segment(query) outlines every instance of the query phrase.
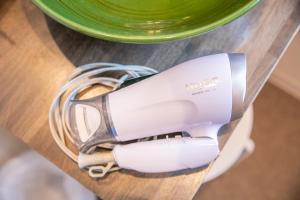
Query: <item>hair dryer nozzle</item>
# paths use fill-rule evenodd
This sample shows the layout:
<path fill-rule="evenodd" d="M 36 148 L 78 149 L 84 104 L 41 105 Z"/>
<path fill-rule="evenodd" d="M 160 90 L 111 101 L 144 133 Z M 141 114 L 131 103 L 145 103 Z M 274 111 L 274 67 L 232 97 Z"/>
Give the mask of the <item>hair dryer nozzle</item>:
<path fill-rule="evenodd" d="M 244 108 L 244 102 L 246 90 L 246 59 L 244 54 L 238 53 L 231 53 L 229 54 L 228 55 L 229 59 L 231 68 L 232 86 L 232 109 L 231 120 L 234 120 L 240 118 L 243 114 L 245 109 Z"/>

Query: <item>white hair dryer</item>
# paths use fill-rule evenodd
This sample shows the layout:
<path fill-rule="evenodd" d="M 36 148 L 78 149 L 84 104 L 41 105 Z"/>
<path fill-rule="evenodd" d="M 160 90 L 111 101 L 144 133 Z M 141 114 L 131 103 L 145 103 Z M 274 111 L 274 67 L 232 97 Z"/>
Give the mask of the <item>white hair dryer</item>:
<path fill-rule="evenodd" d="M 244 111 L 243 106 L 246 88 L 246 63 L 244 54 L 228 54 L 224 53 L 199 58 L 183 63 L 136 83 L 112 92 L 87 100 L 72 101 L 69 114 L 69 122 L 72 135 L 82 152 L 86 152 L 95 145 L 108 142 L 121 142 L 114 146 L 112 155 L 107 159 L 112 160 L 121 168 L 131 169 L 143 172 L 149 172 L 153 173 L 166 172 L 199 167 L 207 164 L 216 158 L 219 152 L 217 133 L 221 126 L 241 117 Z M 166 138 L 162 139 L 126 144 L 122 144 L 122 142 L 153 136 L 167 134 L 174 132 L 184 132 L 189 133 L 187 137 Z M 97 163 L 97 156 L 81 153 L 78 159 L 79 166 L 84 167 Z"/>

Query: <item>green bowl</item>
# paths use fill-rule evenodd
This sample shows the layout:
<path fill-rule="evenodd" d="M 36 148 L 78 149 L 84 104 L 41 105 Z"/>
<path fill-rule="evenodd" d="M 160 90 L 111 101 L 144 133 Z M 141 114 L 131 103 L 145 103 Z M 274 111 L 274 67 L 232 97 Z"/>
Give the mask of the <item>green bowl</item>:
<path fill-rule="evenodd" d="M 136 43 L 150 43 L 177 40 L 203 33 L 225 24 L 237 18 L 245 13 L 259 2 L 259 0 L 33 0 L 34 3 L 47 14 L 59 22 L 75 30 L 93 37 L 114 41 Z"/>

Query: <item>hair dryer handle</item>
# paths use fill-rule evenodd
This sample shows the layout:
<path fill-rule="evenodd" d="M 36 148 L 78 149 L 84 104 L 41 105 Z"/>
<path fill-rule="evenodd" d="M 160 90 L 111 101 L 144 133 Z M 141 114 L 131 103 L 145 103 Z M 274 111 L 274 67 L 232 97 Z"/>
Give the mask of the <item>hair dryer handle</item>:
<path fill-rule="evenodd" d="M 216 140 L 218 142 L 217 137 L 219 129 L 224 125 L 222 124 L 204 124 L 206 125 L 197 126 L 185 131 L 189 133 L 191 137 L 208 137 Z"/>
<path fill-rule="evenodd" d="M 168 172 L 192 168 L 200 167 L 207 164 L 212 161 L 218 156 L 219 152 L 218 144 L 216 140 L 209 138 L 196 138 L 184 137 L 182 138 L 173 138 L 149 141 L 129 144 L 127 145 L 116 145 L 113 151 L 115 159 L 117 163 L 121 168 L 130 169 L 142 172 L 151 173 L 155 173 Z"/>

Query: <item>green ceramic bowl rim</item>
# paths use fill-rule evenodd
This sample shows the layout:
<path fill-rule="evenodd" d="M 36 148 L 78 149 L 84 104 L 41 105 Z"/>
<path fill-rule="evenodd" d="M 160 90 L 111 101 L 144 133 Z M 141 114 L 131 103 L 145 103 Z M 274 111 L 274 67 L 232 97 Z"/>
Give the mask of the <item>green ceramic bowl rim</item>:
<path fill-rule="evenodd" d="M 34 4 L 36 5 L 48 15 L 56 20 L 61 23 L 72 29 L 93 37 L 100 38 L 112 41 L 120 42 L 133 43 L 152 43 L 172 41 L 186 38 L 198 35 L 199 34 L 207 32 L 218 27 L 226 24 L 243 15 L 257 4 L 260 0 L 253 0 L 249 2 L 240 8 L 228 15 L 214 22 L 207 25 L 201 27 L 180 32 L 171 34 L 151 36 L 135 36 L 137 35 L 129 36 L 121 35 L 112 33 L 108 33 L 93 29 L 80 24 L 76 22 L 72 21 L 60 14 L 51 9 L 45 4 L 40 0 L 33 0 Z"/>

